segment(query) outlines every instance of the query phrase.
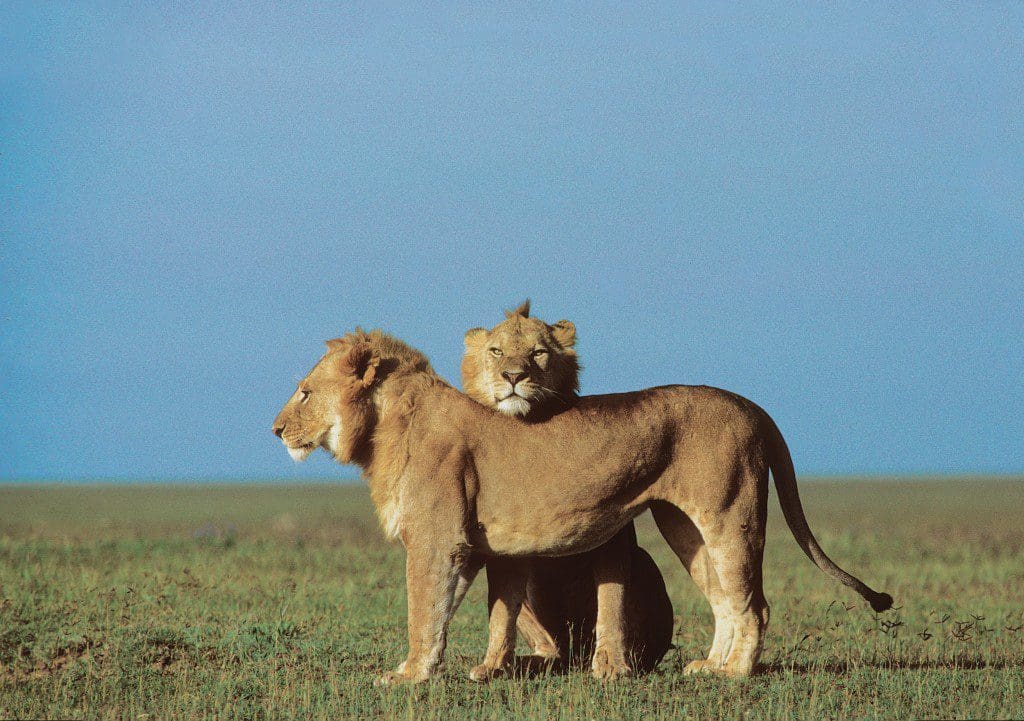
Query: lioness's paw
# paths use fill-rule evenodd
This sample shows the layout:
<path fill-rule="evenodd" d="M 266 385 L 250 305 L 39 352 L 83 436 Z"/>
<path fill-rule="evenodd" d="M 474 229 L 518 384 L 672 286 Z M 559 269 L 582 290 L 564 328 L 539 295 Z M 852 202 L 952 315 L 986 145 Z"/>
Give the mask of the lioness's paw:
<path fill-rule="evenodd" d="M 383 674 L 374 681 L 374 685 L 378 687 L 385 687 L 407 683 L 418 683 L 427 680 L 427 677 L 416 677 L 408 674 L 401 670 L 395 670 Z"/>
<path fill-rule="evenodd" d="M 683 670 L 683 675 L 691 675 L 700 674 L 713 675 L 730 678 L 743 678 L 751 674 L 740 669 L 732 669 L 717 663 L 711 660 L 696 660 L 689 663 Z"/>
<path fill-rule="evenodd" d="M 374 686 L 379 687 L 387 687 L 400 682 L 400 679 L 404 678 L 402 675 L 394 671 L 389 671 L 376 678 L 374 681 Z"/>
<path fill-rule="evenodd" d="M 700 659 L 692 661 L 686 665 L 683 671 L 683 675 L 708 674 L 713 674 L 717 675 L 721 674 L 721 666 L 709 660 Z"/>
<path fill-rule="evenodd" d="M 469 674 L 470 681 L 479 682 L 486 682 L 490 680 L 505 675 L 505 667 L 496 667 L 485 664 L 481 664 L 472 668 Z"/>
<path fill-rule="evenodd" d="M 627 664 L 623 658 L 613 658 L 606 649 L 600 649 L 595 652 L 592 664 L 592 673 L 594 678 L 603 681 L 612 681 L 622 677 L 631 676 L 633 672 L 632 668 Z"/>

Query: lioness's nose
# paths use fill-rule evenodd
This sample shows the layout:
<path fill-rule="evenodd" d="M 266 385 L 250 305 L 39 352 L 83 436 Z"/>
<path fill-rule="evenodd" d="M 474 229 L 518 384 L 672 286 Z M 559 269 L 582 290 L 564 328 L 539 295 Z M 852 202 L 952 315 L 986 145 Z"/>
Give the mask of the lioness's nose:
<path fill-rule="evenodd" d="M 285 428 L 284 424 L 279 425 L 275 425 L 273 428 L 273 432 L 276 436 L 281 437 Z"/>
<path fill-rule="evenodd" d="M 514 371 L 503 371 L 501 374 L 513 387 L 521 380 L 525 379 L 529 374 L 524 370 L 516 370 Z"/>

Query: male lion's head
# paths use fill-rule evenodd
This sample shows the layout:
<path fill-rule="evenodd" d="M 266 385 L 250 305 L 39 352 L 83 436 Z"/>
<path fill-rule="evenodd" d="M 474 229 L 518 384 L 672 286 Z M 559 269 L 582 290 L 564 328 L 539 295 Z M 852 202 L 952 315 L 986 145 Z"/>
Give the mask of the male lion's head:
<path fill-rule="evenodd" d="M 468 395 L 478 402 L 508 415 L 526 417 L 561 407 L 570 402 L 577 391 L 580 366 L 575 350 L 575 327 L 569 320 L 562 320 L 552 325 L 529 315 L 529 300 L 511 312 L 506 312 L 506 319 L 492 329 L 474 328 L 465 334 L 465 352 L 461 367 L 463 388 Z"/>

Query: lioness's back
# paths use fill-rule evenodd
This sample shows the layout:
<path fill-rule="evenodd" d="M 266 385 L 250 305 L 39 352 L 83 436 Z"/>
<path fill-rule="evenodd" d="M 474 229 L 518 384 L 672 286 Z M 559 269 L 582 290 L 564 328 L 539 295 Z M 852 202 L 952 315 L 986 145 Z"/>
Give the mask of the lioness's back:
<path fill-rule="evenodd" d="M 573 411 L 579 414 L 579 419 L 587 422 L 606 421 L 623 416 L 643 415 L 650 421 L 676 419 L 688 421 L 700 419 L 716 426 L 727 426 L 732 432 L 741 431 L 755 432 L 765 411 L 751 401 L 737 394 L 715 387 L 703 385 L 664 385 L 631 392 L 581 396 L 567 417 L 571 420 Z"/>

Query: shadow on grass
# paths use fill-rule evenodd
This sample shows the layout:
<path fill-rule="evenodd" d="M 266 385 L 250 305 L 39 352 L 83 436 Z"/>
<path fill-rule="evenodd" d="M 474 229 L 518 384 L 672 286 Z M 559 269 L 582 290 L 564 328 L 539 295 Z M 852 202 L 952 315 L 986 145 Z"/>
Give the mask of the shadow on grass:
<path fill-rule="evenodd" d="M 895 660 L 851 663 L 842 661 L 831 661 L 808 663 L 779 662 L 759 663 L 752 676 L 759 677 L 787 674 L 809 675 L 823 673 L 837 675 L 846 675 L 859 670 L 922 671 L 945 671 L 1000 670 L 1017 668 L 1018 664 L 1008 661 L 985 661 L 974 657 L 940 661 L 907 661 Z M 590 672 L 589 663 L 580 662 L 568 664 L 563 662 L 529 655 L 519 655 L 503 677 L 514 680 L 532 680 L 562 677 L 571 674 Z M 668 668 L 663 663 L 649 672 L 635 675 L 634 677 L 684 675 Z M 469 664 L 471 659 L 465 656 L 463 663 Z"/>
<path fill-rule="evenodd" d="M 902 661 L 898 660 L 860 663 L 852 664 L 845 662 L 785 663 L 776 662 L 760 664 L 756 670 L 756 675 L 769 675 L 785 673 L 807 674 L 814 673 L 827 673 L 842 675 L 861 669 L 909 670 L 913 671 L 928 670 L 978 670 L 985 669 L 998 670 L 1016 668 L 1017 664 L 1006 661 L 992 662 L 972 658 L 941 661 Z"/>
<path fill-rule="evenodd" d="M 902 661 L 898 660 L 854 663 L 842 662 L 788 663 L 774 662 L 757 665 L 754 676 L 780 675 L 785 673 L 806 674 L 825 673 L 837 675 L 847 675 L 858 670 L 871 669 L 897 671 L 907 671 L 1000 670 L 1018 667 L 1010 661 L 985 661 L 974 657 L 942 661 Z M 527 680 L 545 677 L 558 677 L 577 672 L 589 673 L 589 664 L 567 664 L 532 656 L 518 656 L 508 675 L 512 678 Z M 666 668 L 660 667 L 651 672 L 655 674 L 670 673 Z"/>
<path fill-rule="evenodd" d="M 582 658 L 577 658 L 570 662 L 556 660 L 530 655 L 518 655 L 504 675 L 505 678 L 521 680 L 532 680 L 549 677 L 561 677 L 576 673 L 591 674 L 590 657 Z M 634 671 L 631 678 L 642 678 L 660 674 L 665 672 L 664 668 L 660 666 L 652 670 L 640 672 Z M 471 666 L 471 659 L 463 657 L 462 662 Z"/>

